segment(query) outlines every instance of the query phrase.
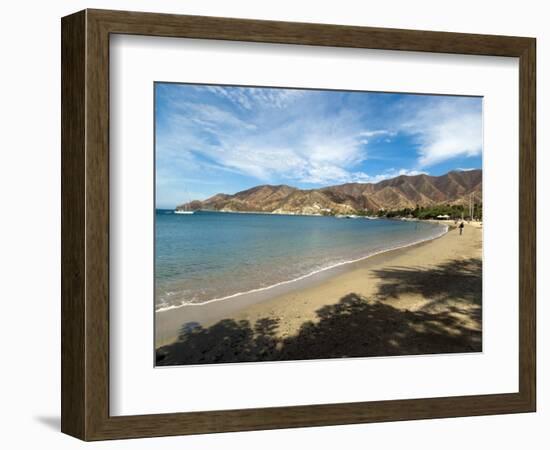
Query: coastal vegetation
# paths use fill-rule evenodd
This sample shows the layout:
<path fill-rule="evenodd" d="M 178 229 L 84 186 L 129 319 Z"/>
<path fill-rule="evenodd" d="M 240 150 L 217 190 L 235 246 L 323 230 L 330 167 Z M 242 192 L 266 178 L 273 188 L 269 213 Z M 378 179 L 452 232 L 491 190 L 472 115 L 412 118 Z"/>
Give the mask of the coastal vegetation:
<path fill-rule="evenodd" d="M 449 216 L 449 219 L 454 220 L 465 219 L 482 220 L 482 204 L 474 203 L 473 206 L 473 214 L 470 218 L 469 209 L 469 205 L 465 205 L 461 204 L 457 205 L 444 204 L 440 205 L 436 205 L 429 207 L 424 207 L 417 205 L 414 209 L 408 208 L 397 210 L 385 211 L 381 210 L 375 213 L 378 217 L 397 218 L 413 218 L 421 220 L 426 219 L 436 219 L 443 216 Z M 370 215 L 366 211 L 365 215 Z"/>

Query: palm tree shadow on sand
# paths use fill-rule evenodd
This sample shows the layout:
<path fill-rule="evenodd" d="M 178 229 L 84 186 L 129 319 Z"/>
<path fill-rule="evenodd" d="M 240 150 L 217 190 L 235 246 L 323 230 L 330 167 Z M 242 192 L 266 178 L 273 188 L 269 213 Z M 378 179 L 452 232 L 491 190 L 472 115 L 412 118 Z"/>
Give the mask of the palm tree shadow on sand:
<path fill-rule="evenodd" d="M 371 298 L 365 298 L 355 293 L 349 293 L 334 304 L 323 307 L 316 311 L 316 320 L 303 323 L 297 333 L 288 337 L 281 337 L 278 333 L 280 324 L 278 319 L 266 317 L 251 323 L 245 320 L 224 319 L 207 328 L 189 323 L 182 325 L 178 341 L 158 349 L 156 356 L 157 366 L 196 364 L 296 360 L 356 357 L 478 352 L 482 351 L 481 322 L 482 263 L 480 259 L 473 258 L 457 262 L 447 263 L 428 269 L 393 267 L 375 272 L 375 276 L 381 280 L 377 293 Z M 396 302 L 402 294 L 414 295 L 423 301 L 420 307 L 413 311 L 399 308 Z"/>

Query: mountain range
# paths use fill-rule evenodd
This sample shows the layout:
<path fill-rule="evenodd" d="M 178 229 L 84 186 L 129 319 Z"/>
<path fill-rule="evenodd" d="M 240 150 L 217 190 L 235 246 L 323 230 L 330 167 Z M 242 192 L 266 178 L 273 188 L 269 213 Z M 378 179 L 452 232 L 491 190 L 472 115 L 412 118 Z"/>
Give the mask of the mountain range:
<path fill-rule="evenodd" d="M 372 212 L 398 210 L 406 208 L 425 207 L 444 204 L 457 205 L 467 205 L 471 196 L 475 203 L 482 203 L 482 170 L 470 170 L 468 171 L 452 171 L 442 176 L 432 176 L 424 174 L 412 176 L 402 175 L 376 183 L 350 183 L 314 189 L 300 189 L 285 185 L 260 185 L 231 195 L 222 193 L 217 194 L 203 201 L 195 200 L 178 206 L 176 210 L 209 210 L 229 212 L 258 212 L 282 214 L 350 214 L 366 211 Z"/>

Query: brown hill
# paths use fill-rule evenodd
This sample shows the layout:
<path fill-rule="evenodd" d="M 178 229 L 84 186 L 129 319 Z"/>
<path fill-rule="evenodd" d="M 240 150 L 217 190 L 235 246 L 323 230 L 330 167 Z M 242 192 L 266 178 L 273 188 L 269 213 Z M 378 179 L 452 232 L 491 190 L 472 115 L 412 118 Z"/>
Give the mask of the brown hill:
<path fill-rule="evenodd" d="M 419 206 L 425 207 L 442 204 L 467 204 L 471 193 L 475 203 L 481 203 L 482 195 L 482 170 L 453 171 L 441 176 L 422 175 L 410 176 L 403 175 L 376 183 L 349 183 L 317 189 L 303 190 L 285 185 L 260 185 L 233 195 L 219 194 L 203 201 L 196 200 L 176 207 L 180 209 L 229 211 L 307 214 L 348 214 L 360 211 L 394 210 Z"/>

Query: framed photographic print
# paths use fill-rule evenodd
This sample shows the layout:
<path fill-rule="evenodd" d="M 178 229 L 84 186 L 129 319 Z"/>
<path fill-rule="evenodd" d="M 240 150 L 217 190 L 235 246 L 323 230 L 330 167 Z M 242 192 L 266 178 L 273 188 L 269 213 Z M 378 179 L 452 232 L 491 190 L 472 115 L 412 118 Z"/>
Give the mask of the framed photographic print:
<path fill-rule="evenodd" d="M 526 38 L 96 10 L 85 10 L 62 19 L 62 431 L 85 440 L 94 440 L 524 412 L 535 411 L 535 38 Z"/>

